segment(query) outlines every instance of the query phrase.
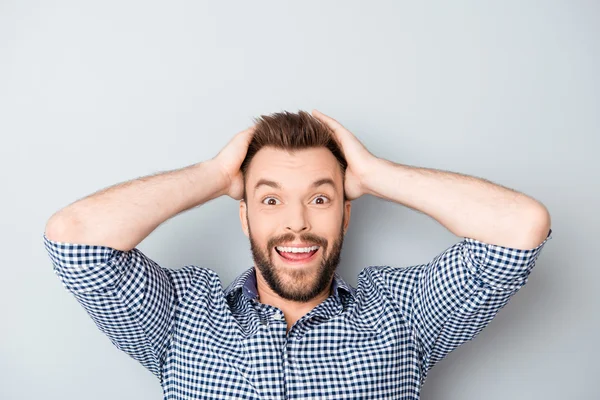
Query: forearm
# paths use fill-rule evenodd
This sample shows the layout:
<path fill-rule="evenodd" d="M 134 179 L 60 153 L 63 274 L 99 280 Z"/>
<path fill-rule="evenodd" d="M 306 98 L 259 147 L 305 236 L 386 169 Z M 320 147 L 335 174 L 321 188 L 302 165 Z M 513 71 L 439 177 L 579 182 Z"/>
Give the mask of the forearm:
<path fill-rule="evenodd" d="M 179 169 L 136 179 L 109 187 L 79 200 L 55 213 L 47 223 L 45 234 L 51 240 L 73 243 L 108 246 L 121 250 L 130 250 L 136 246 L 163 222 L 186 210 L 202 204 L 225 193 L 228 182 L 219 167 L 210 160 Z"/>
<path fill-rule="evenodd" d="M 539 245 L 546 237 L 550 228 L 550 217 L 547 210 L 541 203 L 523 194 L 479 178 L 449 172 L 398 164 L 382 159 L 376 159 L 364 179 L 366 192 L 385 199 L 396 202 L 429 215 L 457 236 L 473 238 L 488 243 L 509 247 L 527 249 Z"/>

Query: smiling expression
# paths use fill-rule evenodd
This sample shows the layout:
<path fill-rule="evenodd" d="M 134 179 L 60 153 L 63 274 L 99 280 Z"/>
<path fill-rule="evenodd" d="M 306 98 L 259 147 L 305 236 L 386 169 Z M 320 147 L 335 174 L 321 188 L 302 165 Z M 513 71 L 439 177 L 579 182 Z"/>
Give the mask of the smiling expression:
<path fill-rule="evenodd" d="M 329 290 L 334 272 L 339 262 L 343 239 L 350 217 L 350 201 L 344 201 L 342 170 L 333 154 L 324 147 L 296 150 L 292 153 L 271 147 L 264 147 L 256 153 L 246 173 L 246 184 L 247 202 L 240 201 L 240 217 L 244 231 L 250 240 L 253 257 L 257 268 L 257 279 L 263 279 L 274 293 L 287 300 L 306 302 Z"/>

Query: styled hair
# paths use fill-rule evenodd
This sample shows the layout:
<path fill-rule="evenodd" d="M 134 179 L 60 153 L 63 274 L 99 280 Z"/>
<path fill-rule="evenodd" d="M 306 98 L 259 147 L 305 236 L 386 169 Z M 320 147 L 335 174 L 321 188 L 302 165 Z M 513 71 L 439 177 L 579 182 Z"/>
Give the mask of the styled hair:
<path fill-rule="evenodd" d="M 244 191 L 243 200 L 247 201 L 246 186 L 247 171 L 251 161 L 258 151 L 264 147 L 269 147 L 289 151 L 325 147 L 335 156 L 341 168 L 343 183 L 345 174 L 347 163 L 342 151 L 335 138 L 334 134 L 329 127 L 305 111 L 293 113 L 286 111 L 262 116 L 255 118 L 255 130 L 249 145 L 246 156 L 242 163 L 240 168 L 244 178 Z M 344 200 L 346 199 L 344 191 Z"/>

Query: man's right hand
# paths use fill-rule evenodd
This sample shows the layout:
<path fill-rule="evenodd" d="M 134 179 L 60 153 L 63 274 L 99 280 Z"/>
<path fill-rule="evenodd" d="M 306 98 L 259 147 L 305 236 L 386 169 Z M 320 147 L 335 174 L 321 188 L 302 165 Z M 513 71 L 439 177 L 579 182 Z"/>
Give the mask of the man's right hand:
<path fill-rule="evenodd" d="M 240 168 L 243 161 L 245 159 L 249 144 L 254 133 L 255 126 L 249 128 L 236 134 L 230 141 L 211 161 L 217 164 L 221 170 L 227 183 L 225 191 L 226 194 L 236 200 L 240 200 L 243 196 L 244 186 L 243 177 Z"/>

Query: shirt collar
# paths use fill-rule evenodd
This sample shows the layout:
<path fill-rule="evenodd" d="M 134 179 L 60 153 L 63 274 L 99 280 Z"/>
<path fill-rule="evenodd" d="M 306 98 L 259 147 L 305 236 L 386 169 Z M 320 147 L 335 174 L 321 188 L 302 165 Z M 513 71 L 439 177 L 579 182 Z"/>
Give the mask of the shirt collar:
<path fill-rule="evenodd" d="M 229 296 L 230 294 L 241 290 L 246 297 L 251 300 L 258 297 L 255 268 L 254 266 L 245 271 L 232 281 L 230 285 L 225 290 L 225 296 Z M 336 272 L 334 272 L 334 276 L 332 284 L 332 292 L 336 298 L 340 298 L 341 291 L 348 293 L 353 297 L 354 297 L 356 289 L 344 281 L 342 277 Z"/>

